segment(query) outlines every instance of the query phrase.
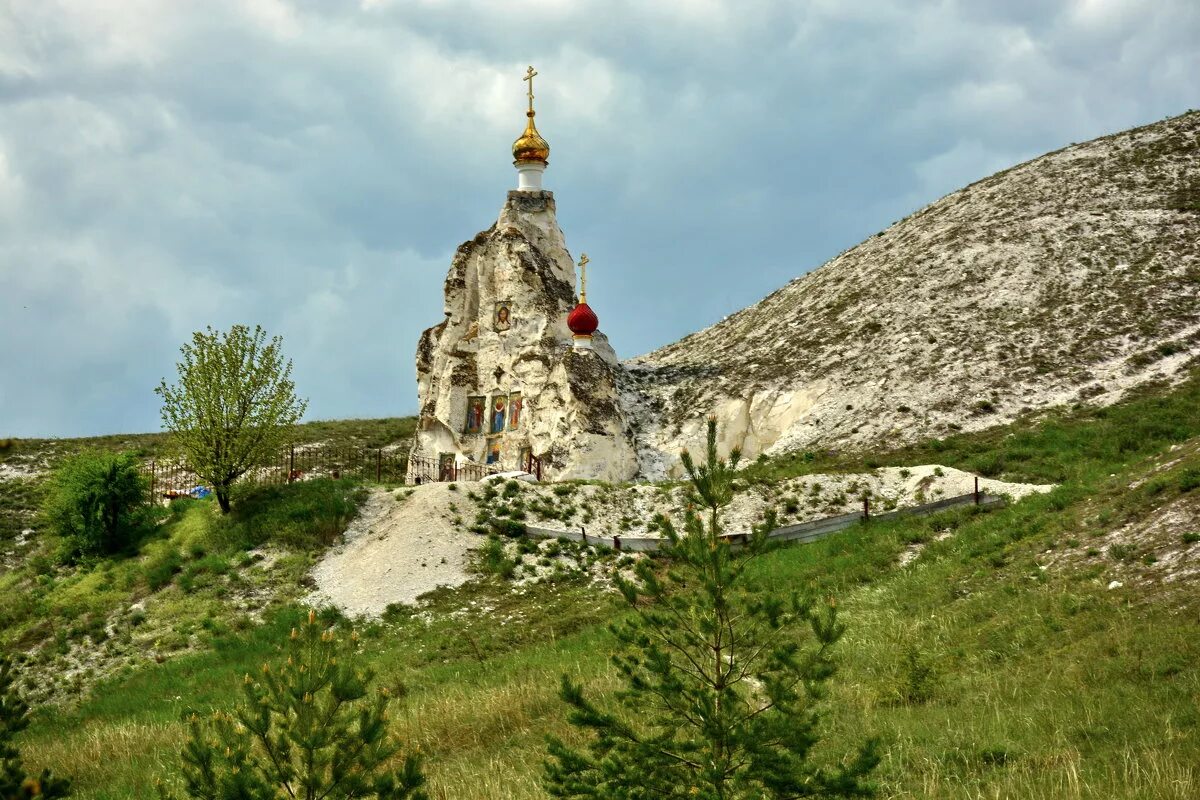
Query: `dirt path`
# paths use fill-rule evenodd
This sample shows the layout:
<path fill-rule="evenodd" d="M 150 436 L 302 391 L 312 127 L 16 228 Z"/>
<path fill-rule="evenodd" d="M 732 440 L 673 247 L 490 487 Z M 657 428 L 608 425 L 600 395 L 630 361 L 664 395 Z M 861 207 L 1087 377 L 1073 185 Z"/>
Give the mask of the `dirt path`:
<path fill-rule="evenodd" d="M 346 531 L 343 542 L 328 553 L 311 573 L 318 587 L 306 601 L 315 605 L 335 605 L 349 616 L 379 616 L 391 603 L 412 603 L 421 595 L 440 586 L 457 586 L 469 580 L 468 561 L 470 552 L 479 546 L 481 539 L 451 524 L 451 504 L 465 505 L 462 493 L 450 490 L 448 484 L 429 484 L 412 488 L 408 499 L 398 500 L 396 494 L 383 490 L 373 491 L 358 517 Z"/>

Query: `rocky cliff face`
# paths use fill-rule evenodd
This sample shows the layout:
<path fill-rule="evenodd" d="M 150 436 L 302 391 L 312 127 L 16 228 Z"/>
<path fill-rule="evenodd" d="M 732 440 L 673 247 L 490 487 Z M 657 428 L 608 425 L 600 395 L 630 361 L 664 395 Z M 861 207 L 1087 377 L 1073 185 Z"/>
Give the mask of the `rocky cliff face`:
<path fill-rule="evenodd" d="M 420 419 L 413 455 L 428 462 L 489 463 L 516 469 L 529 453 L 542 459 L 543 475 L 554 478 L 598 478 L 623 481 L 636 475 L 637 463 L 618 389 L 623 370 L 603 334 L 596 334 L 592 352 L 573 351 L 565 319 L 576 302 L 574 266 L 555 217 L 555 200 L 550 192 L 510 192 L 496 224 L 458 248 L 445 281 L 445 321 L 423 332 L 416 351 Z"/>
<path fill-rule="evenodd" d="M 1110 403 L 1141 383 L 1175 376 L 1200 353 L 1200 111 L 1061 150 L 989 177 L 937 201 L 737 314 L 669 346 L 628 362 L 622 397 L 634 418 L 644 474 L 652 478 L 678 469 L 674 453 L 700 442 L 704 414 L 716 414 L 727 447 L 740 446 L 747 455 L 818 446 L 884 445 L 1006 422 L 1022 412 L 1075 402 Z"/>

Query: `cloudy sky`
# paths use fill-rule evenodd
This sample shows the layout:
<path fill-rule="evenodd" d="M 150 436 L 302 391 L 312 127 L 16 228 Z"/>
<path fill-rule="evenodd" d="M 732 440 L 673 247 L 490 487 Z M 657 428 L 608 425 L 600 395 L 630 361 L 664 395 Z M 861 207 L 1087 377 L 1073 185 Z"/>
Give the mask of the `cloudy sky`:
<path fill-rule="evenodd" d="M 173 375 L 179 345 L 197 328 L 254 322 L 282 335 L 311 418 L 400 415 L 416 410 L 413 353 L 419 330 L 441 320 L 441 284 L 455 246 L 491 224 L 515 178 L 508 149 L 523 125 L 523 69 L 537 65 L 538 126 L 553 148 L 545 185 L 555 191 L 567 244 L 593 258 L 589 294 L 618 353 L 634 356 L 722 318 L 954 188 L 1051 149 L 1200 107 L 1200 4 L 1192 0 L 996 0 L 992 2 L 675 0 L 0 0 L 0 435 L 76 435 L 158 429 L 157 381 Z"/>

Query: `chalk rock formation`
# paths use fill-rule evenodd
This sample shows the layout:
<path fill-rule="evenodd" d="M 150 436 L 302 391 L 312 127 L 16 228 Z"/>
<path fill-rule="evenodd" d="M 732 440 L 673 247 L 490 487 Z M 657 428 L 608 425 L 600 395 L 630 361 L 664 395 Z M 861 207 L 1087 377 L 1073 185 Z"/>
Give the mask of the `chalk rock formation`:
<path fill-rule="evenodd" d="M 591 351 L 574 350 L 566 319 L 576 302 L 575 270 L 556 219 L 554 198 L 550 191 L 510 191 L 497 223 L 458 248 L 445 281 L 445 320 L 424 332 L 417 347 L 419 422 L 410 470 L 442 470 L 468 463 L 490 463 L 506 468 L 523 468 L 530 456 L 540 459 L 544 478 L 631 479 L 638 471 L 636 455 L 618 390 L 624 372 L 606 338 L 597 331 Z"/>
<path fill-rule="evenodd" d="M 933 203 L 714 326 L 627 363 L 629 405 L 646 478 L 679 472 L 677 452 L 702 442 L 704 414 L 716 415 L 726 448 L 740 446 L 746 456 L 823 447 L 882 447 L 1005 423 L 1019 416 L 1073 403 L 1110 404 L 1147 382 L 1180 380 L 1200 354 L 1200 111 L 1062 149 L 988 177 Z"/>

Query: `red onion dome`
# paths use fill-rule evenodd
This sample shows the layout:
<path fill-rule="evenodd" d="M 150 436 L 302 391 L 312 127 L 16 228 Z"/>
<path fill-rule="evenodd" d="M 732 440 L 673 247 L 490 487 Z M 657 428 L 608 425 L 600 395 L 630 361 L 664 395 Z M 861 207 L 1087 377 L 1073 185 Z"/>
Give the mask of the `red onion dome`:
<path fill-rule="evenodd" d="M 598 317 L 586 302 L 580 302 L 569 314 L 567 320 L 568 328 L 577 336 L 591 336 L 598 328 Z"/>

